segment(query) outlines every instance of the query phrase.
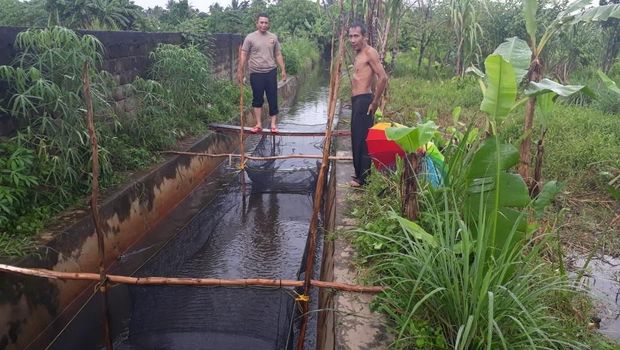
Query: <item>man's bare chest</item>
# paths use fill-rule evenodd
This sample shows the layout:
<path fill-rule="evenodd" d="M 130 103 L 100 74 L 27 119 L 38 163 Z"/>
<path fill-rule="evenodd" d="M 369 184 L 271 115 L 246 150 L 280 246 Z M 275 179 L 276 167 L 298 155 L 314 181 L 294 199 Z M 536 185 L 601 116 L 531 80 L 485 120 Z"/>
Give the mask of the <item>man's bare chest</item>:
<path fill-rule="evenodd" d="M 358 56 L 355 58 L 354 65 L 354 69 L 355 73 L 362 74 L 366 72 L 371 69 L 370 68 L 369 63 L 367 58 L 365 55 L 362 57 Z"/>

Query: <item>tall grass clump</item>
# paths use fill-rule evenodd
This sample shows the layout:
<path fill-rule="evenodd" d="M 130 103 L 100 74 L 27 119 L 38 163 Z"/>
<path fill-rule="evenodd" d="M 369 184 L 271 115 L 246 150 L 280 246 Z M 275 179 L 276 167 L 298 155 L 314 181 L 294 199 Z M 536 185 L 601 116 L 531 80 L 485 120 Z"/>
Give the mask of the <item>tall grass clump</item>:
<path fill-rule="evenodd" d="M 234 114 L 236 103 L 239 99 L 238 89 L 232 82 L 215 79 L 211 72 L 211 60 L 199 50 L 197 46 L 182 47 L 170 44 L 161 44 L 150 54 L 154 64 L 151 69 L 152 79 L 158 82 L 163 88 L 162 92 L 164 98 L 174 111 L 184 117 L 197 118 L 205 122 L 223 121 L 227 120 Z"/>
<path fill-rule="evenodd" d="M 376 233 L 369 234 L 398 246 L 397 252 L 386 252 L 376 256 L 378 263 L 374 268 L 381 282 L 389 286 L 389 290 L 378 297 L 379 308 L 387 313 L 395 322 L 395 348 L 476 349 L 586 349 L 585 345 L 576 340 L 567 330 L 561 319 L 557 317 L 550 301 L 559 298 L 570 298 L 578 293 L 564 276 L 552 273 L 539 257 L 540 243 L 505 245 L 493 258 L 489 258 L 488 240 L 491 235 L 491 225 L 481 217 L 475 231 L 468 227 L 465 218 L 459 214 L 458 205 L 450 192 L 446 191 L 432 204 L 427 202 L 425 215 L 426 231 L 434 237 L 435 244 L 421 241 L 411 228 L 403 226 L 398 240 Z"/>
<path fill-rule="evenodd" d="M 363 253 L 369 254 L 366 258 L 377 282 L 388 287 L 386 292 L 378 296 L 375 305 L 392 319 L 396 336 L 394 346 L 400 349 L 587 349 L 581 334 L 568 320 L 572 317 L 569 304 L 582 296 L 581 291 L 572 284 L 565 273 L 555 271 L 541 257 L 541 252 L 553 235 L 542 231 L 534 235 L 536 221 L 560 190 L 556 182 L 548 182 L 538 197 L 531 200 L 524 180 L 512 170 L 518 162 L 518 150 L 512 145 L 503 143 L 497 136 L 471 141 L 469 129 L 458 143 L 447 145 L 444 150 L 446 161 L 445 185 L 433 187 L 420 176 L 418 195 L 420 214 L 416 223 L 401 217 L 397 206 L 390 208 L 382 207 L 364 195 L 364 203 L 360 202 L 357 217 L 362 218 L 371 210 L 379 210 L 362 221 L 362 229 L 355 231 L 355 242 Z M 367 190 L 378 196 L 377 190 L 384 187 L 389 190 L 397 177 L 382 175 L 370 178 L 382 184 L 370 184 Z"/>
<path fill-rule="evenodd" d="M 294 37 L 286 40 L 282 45 L 282 53 L 284 57 L 287 74 L 295 75 L 303 72 L 304 70 L 318 62 L 320 58 L 320 53 L 317 44 L 310 39 L 302 37 Z"/>

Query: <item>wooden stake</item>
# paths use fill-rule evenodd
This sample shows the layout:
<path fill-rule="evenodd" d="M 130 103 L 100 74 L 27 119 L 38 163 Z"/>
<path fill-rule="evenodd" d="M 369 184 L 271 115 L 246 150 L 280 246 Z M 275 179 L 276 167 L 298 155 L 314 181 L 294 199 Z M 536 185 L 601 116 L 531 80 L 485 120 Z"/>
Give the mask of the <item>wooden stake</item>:
<path fill-rule="evenodd" d="M 323 154 L 321 166 L 319 173 L 314 197 L 313 208 L 309 232 L 309 241 L 305 269 L 304 294 L 307 298 L 310 293 L 311 282 L 314 270 L 314 258 L 316 247 L 316 241 L 319 213 L 322 202 L 324 184 L 329 164 L 329 156 L 331 149 L 332 130 L 339 87 L 340 79 L 340 73 L 344 52 L 344 27 L 341 23 L 340 30 L 338 53 L 335 64 L 332 67 L 330 83 L 328 109 L 328 117 L 324 142 L 323 147 Z M 303 350 L 304 348 L 306 330 L 308 326 L 309 312 L 309 299 L 301 301 L 303 318 L 296 346 L 297 350 Z M 340 19 L 343 20 L 343 1 L 340 0 Z"/>
<path fill-rule="evenodd" d="M 98 150 L 97 138 L 94 123 L 94 116 L 92 98 L 90 90 L 89 71 L 89 64 L 87 60 L 83 66 L 82 78 L 84 99 L 86 107 L 86 121 L 92 149 L 92 191 L 90 204 L 92 217 L 98 241 L 99 265 L 99 287 L 102 297 L 104 332 L 104 341 L 108 350 L 113 350 L 109 324 L 109 317 L 108 302 L 106 290 L 107 280 L 105 272 L 105 255 L 103 231 L 101 227 L 100 218 L 98 208 L 98 179 L 99 173 Z"/>
<path fill-rule="evenodd" d="M 216 154 L 195 152 L 173 151 L 163 151 L 159 153 L 171 154 L 188 155 L 194 156 L 217 157 L 241 157 L 246 159 L 257 160 L 267 160 L 290 159 L 298 158 L 305 159 L 323 159 L 323 155 L 312 155 L 296 154 L 292 155 L 270 156 L 263 157 L 259 156 L 243 155 L 227 153 L 223 154 Z M 344 157 L 330 156 L 329 159 L 332 160 L 352 160 L 352 157 Z"/>
<path fill-rule="evenodd" d="M 270 287 L 300 287 L 304 285 L 304 281 L 294 280 L 270 279 L 226 279 L 204 278 L 185 278 L 163 277 L 136 277 L 116 275 L 107 275 L 107 280 L 112 283 L 132 285 L 155 285 L 178 286 L 205 286 L 238 287 L 263 286 Z M 25 268 L 3 264 L 0 264 L 0 271 L 5 272 L 24 275 L 63 280 L 73 280 L 100 281 L 99 275 L 94 273 L 68 272 L 63 272 L 45 269 L 41 269 Z M 385 287 L 375 286 L 364 286 L 322 281 L 315 280 L 311 280 L 311 285 L 321 288 L 329 288 L 342 291 L 364 293 L 379 293 L 385 290 Z"/>

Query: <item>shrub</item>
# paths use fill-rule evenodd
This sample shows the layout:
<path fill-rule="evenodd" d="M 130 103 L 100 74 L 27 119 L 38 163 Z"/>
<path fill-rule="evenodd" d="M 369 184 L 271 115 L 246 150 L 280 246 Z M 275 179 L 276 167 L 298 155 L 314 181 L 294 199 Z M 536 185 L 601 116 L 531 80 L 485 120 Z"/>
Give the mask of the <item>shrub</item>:
<path fill-rule="evenodd" d="M 320 55 L 317 44 L 309 39 L 301 37 L 287 39 L 282 45 L 282 53 L 284 57 L 287 73 L 293 75 L 302 73 L 305 68 L 314 64 L 315 64 L 319 61 Z"/>

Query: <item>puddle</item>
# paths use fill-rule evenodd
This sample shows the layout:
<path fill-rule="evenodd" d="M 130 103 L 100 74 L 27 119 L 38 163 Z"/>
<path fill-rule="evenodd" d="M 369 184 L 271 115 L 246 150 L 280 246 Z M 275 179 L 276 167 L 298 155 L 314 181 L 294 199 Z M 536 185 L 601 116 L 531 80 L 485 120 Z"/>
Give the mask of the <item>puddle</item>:
<path fill-rule="evenodd" d="M 593 299 L 596 311 L 596 316 L 601 319 L 599 331 L 610 338 L 620 342 L 620 258 L 614 258 L 610 256 L 594 257 L 588 265 L 588 270 L 584 277 L 590 289 L 590 293 Z M 574 266 L 575 272 L 584 266 L 586 258 L 582 256 L 574 255 L 568 258 Z"/>

